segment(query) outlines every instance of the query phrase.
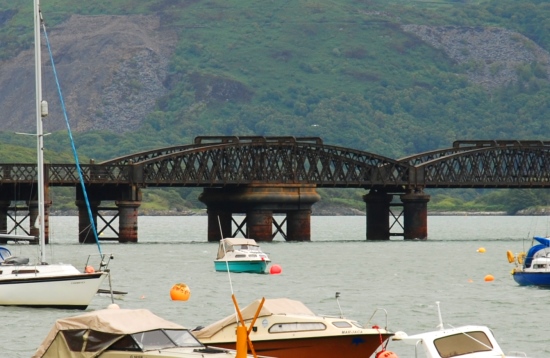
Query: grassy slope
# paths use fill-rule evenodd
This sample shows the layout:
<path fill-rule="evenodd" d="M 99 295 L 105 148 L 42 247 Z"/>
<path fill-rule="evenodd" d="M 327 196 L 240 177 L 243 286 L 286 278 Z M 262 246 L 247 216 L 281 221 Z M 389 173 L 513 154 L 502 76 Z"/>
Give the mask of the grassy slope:
<path fill-rule="evenodd" d="M 465 69 L 455 65 L 443 54 L 401 31 L 398 24 L 409 23 L 433 25 L 500 26 L 521 31 L 548 49 L 548 33 L 541 18 L 550 13 L 548 6 L 539 1 L 362 1 L 298 1 L 251 3 L 247 1 L 221 1 L 129 0 L 105 1 L 48 0 L 41 2 L 48 25 L 53 26 L 73 13 L 96 14 L 160 13 L 164 24 L 180 32 L 180 42 L 171 66 L 173 75 L 180 80 L 170 94 L 159 102 L 159 110 L 153 113 L 140 131 L 123 137 L 110 133 L 91 133 L 76 135 L 79 152 L 99 160 L 153 147 L 190 142 L 195 135 L 275 135 L 320 136 L 326 143 L 347 146 L 397 158 L 405 155 L 448 146 L 456 139 L 524 138 L 544 140 L 549 130 L 546 106 L 549 93 L 547 81 L 537 81 L 528 72 L 525 79 L 527 86 L 490 93 L 469 83 L 460 75 Z M 212 101 L 197 105 L 194 88 L 189 83 L 193 73 L 238 81 L 254 94 L 250 100 Z M 21 47 L 28 46 L 32 39 L 28 21 L 32 8 L 31 1 L 0 0 L 0 9 L 16 9 L 20 11 L 0 31 L 3 57 Z M 46 147 L 61 151 L 68 148 L 64 133 L 46 137 Z M 8 134 L 0 134 L 2 141 L 30 146 Z M 360 195 L 354 192 L 341 194 L 353 202 Z M 448 206 L 449 199 L 443 194 L 441 202 Z"/>

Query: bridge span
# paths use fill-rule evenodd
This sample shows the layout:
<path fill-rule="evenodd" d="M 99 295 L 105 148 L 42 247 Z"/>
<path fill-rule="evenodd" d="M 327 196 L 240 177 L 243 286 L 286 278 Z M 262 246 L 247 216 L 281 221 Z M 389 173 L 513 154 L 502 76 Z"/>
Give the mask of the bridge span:
<path fill-rule="evenodd" d="M 80 165 L 95 222 L 100 217 L 106 225 L 116 233 L 118 242 L 138 242 L 137 218 L 143 189 L 155 187 L 203 187 L 199 200 L 206 204 L 208 215 L 208 241 L 217 241 L 223 236 L 245 235 L 260 241 L 270 241 L 279 233 L 288 241 L 309 241 L 311 208 L 320 198 L 315 188 L 363 188 L 369 192 L 363 197 L 366 204 L 367 240 L 388 240 L 392 235 L 410 239 L 427 239 L 427 207 L 430 197 L 424 190 L 430 188 L 550 188 L 550 141 L 457 141 L 450 147 L 398 159 L 394 159 L 350 148 L 327 145 L 318 137 L 203 137 L 196 137 L 192 144 L 163 148 L 137 153 L 103 162 Z M 0 164 L 0 232 L 8 233 L 8 218 L 29 235 L 36 235 L 38 229 L 33 227 L 38 211 L 36 199 L 36 164 Z M 46 203 L 49 203 L 49 188 L 56 186 L 76 187 L 75 196 L 79 214 L 79 242 L 93 242 L 76 164 L 45 164 L 45 183 Z M 13 205 L 23 201 L 28 215 L 16 221 L 11 213 L 22 208 Z M 101 215 L 103 210 L 116 210 L 116 217 L 107 221 Z M 273 214 L 285 214 L 284 221 L 276 222 Z M 240 224 L 234 220 L 233 214 L 246 216 Z M 23 228 L 20 222 L 29 217 L 30 228 Z M 403 232 L 389 233 L 397 222 Z M 102 207 L 101 202 L 115 202 L 116 207 Z M 118 231 L 110 224 L 118 218 Z M 47 232 L 49 208 L 45 219 Z M 395 215 L 396 206 L 401 212 Z"/>

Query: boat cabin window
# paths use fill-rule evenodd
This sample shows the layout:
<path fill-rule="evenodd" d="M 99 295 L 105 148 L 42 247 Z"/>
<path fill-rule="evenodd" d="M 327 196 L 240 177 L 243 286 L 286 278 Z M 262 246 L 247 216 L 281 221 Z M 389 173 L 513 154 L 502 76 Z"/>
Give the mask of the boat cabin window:
<path fill-rule="evenodd" d="M 345 321 L 336 321 L 332 323 L 335 326 L 339 328 L 349 328 L 353 326 L 349 323 L 350 322 Z"/>
<path fill-rule="evenodd" d="M 108 348 L 105 350 L 124 351 L 141 351 L 141 349 L 137 343 L 133 340 L 131 336 L 127 335 L 117 341 Z"/>
<path fill-rule="evenodd" d="M 545 264 L 537 264 L 533 265 L 533 268 L 536 269 L 543 269 L 547 268 L 547 265 Z"/>
<path fill-rule="evenodd" d="M 146 351 L 158 349 L 178 347 L 204 347 L 188 330 L 163 330 L 159 329 L 156 330 L 132 334 L 132 336 L 139 345 L 143 351 Z"/>
<path fill-rule="evenodd" d="M 313 322 L 314 323 L 284 323 L 272 325 L 269 329 L 269 333 L 284 333 L 291 332 L 310 331 L 314 331 L 325 330 L 326 328 L 325 324 Z"/>
<path fill-rule="evenodd" d="M 434 340 L 434 344 L 438 352 L 442 358 L 450 358 L 478 352 L 492 351 L 493 347 L 489 339 L 483 331 L 474 331 L 472 332 L 461 333 L 444 337 Z"/>
<path fill-rule="evenodd" d="M 78 352 L 97 352 L 110 344 L 121 336 L 118 334 L 113 334 L 84 329 L 76 329 L 74 330 L 63 330 L 62 333 L 67 345 L 71 351 Z"/>
<path fill-rule="evenodd" d="M 39 271 L 35 269 L 27 269 L 23 270 L 14 270 L 13 269 L 12 274 L 27 274 L 31 273 L 32 274 L 39 273 Z"/>

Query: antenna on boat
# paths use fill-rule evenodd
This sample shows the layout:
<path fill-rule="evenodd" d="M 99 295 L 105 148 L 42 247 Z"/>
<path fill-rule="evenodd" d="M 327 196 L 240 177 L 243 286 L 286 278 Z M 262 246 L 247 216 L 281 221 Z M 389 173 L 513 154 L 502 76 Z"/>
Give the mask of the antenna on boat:
<path fill-rule="evenodd" d="M 340 292 L 336 292 L 335 294 L 335 298 L 337 302 L 340 312 L 340 318 L 344 318 L 342 310 L 338 299 L 340 296 Z"/>
<path fill-rule="evenodd" d="M 222 246 L 224 251 L 224 254 L 229 281 L 232 295 L 234 294 L 233 288 L 232 286 L 232 282 L 230 274 L 229 265 L 227 258 L 227 254 L 225 246 L 225 242 L 223 242 L 224 237 L 223 236 L 223 232 L 220 218 L 218 215 L 218 222 L 220 231 L 221 243 Z"/>
<path fill-rule="evenodd" d="M 443 330 L 444 328 L 441 312 L 440 307 L 440 302 L 438 301 L 436 301 L 436 303 L 438 311 L 439 321 L 439 325 L 437 327 L 438 329 Z"/>

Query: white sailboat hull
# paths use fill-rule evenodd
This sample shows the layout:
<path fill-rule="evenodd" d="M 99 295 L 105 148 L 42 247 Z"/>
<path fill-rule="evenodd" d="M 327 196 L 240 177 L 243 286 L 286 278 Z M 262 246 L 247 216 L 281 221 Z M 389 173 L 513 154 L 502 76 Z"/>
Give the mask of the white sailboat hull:
<path fill-rule="evenodd" d="M 24 265 L 18 266 L 0 265 L 0 306 L 17 306 L 86 309 L 102 283 L 108 274 L 107 272 L 81 273 L 73 266 L 56 264 L 57 265 Z"/>

